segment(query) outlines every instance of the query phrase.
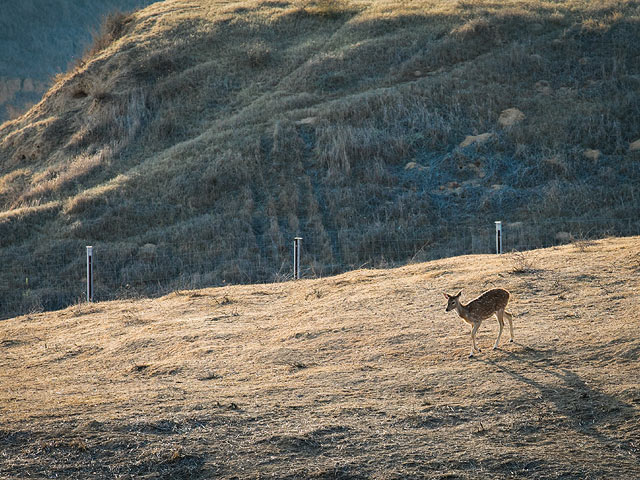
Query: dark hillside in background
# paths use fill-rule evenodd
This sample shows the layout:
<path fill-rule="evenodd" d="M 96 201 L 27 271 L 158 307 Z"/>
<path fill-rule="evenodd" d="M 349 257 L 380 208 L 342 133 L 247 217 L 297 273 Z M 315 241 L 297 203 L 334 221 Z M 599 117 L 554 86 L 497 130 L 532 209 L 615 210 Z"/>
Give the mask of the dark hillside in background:
<path fill-rule="evenodd" d="M 362 266 L 380 266 L 459 254 L 491 252 L 494 220 L 503 220 L 508 249 L 523 249 L 597 237 L 640 233 L 640 94 L 640 8 L 635 1 L 596 2 L 568 1 L 351 2 L 338 0 L 275 2 L 189 2 L 168 0 L 129 15 L 111 16 L 85 57 L 57 81 L 36 107 L 0 128 L 0 255 L 4 267 L 0 279 L 5 315 L 19 311 L 58 308 L 82 297 L 85 245 L 95 246 L 97 294 L 101 298 L 154 294 L 178 288 L 287 279 L 291 274 L 291 240 L 298 234 L 304 238 L 304 275 L 324 275 Z"/>
<path fill-rule="evenodd" d="M 152 0 L 108 0 L 98 1 L 74 0 L 21 0 L 3 2 L 0 17 L 0 123 L 17 116 L 31 106 L 39 101 L 48 88 L 54 83 L 53 76 L 67 70 L 70 64 L 82 56 L 83 51 L 91 44 L 93 32 L 98 32 L 103 16 L 116 11 L 129 11 L 150 4 Z"/>

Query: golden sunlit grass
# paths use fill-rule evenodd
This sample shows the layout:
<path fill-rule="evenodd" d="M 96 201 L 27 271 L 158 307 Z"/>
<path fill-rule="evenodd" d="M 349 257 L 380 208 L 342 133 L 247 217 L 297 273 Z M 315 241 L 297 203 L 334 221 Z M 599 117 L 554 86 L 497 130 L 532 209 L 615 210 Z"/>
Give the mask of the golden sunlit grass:
<path fill-rule="evenodd" d="M 0 336 L 0 444 L 3 454 L 0 475 L 81 478 L 116 476 L 191 478 L 633 478 L 638 477 L 640 392 L 638 379 L 637 293 L 640 288 L 640 237 L 631 237 L 529 252 L 526 259 L 511 255 L 458 257 L 390 270 L 361 270 L 326 279 L 176 292 L 160 299 L 81 304 L 56 312 L 29 315 L 3 321 Z M 469 360 L 469 327 L 452 313 L 445 313 L 441 292 L 462 289 L 465 300 L 497 285 L 511 290 L 516 342 L 491 350 L 498 323 L 490 319 L 479 330 L 480 355 Z"/>

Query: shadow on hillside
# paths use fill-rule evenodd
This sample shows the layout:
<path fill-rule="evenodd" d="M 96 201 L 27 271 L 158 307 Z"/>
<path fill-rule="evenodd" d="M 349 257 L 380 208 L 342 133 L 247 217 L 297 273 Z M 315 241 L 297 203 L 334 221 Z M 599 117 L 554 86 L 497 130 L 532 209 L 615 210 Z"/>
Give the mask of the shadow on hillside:
<path fill-rule="evenodd" d="M 589 436 L 606 447 L 625 451 L 632 455 L 638 455 L 626 440 L 605 435 L 598 427 L 630 420 L 633 415 L 633 407 L 612 395 L 607 394 L 591 386 L 576 373 L 568 369 L 549 365 L 541 365 L 551 350 L 539 350 L 520 344 L 523 350 L 516 352 L 505 352 L 507 359 L 527 366 L 527 370 L 489 359 L 478 359 L 481 361 L 507 374 L 519 382 L 539 390 L 543 398 L 553 404 L 555 410 L 568 426 L 578 433 Z M 554 377 L 550 382 L 543 379 L 547 376 Z"/>

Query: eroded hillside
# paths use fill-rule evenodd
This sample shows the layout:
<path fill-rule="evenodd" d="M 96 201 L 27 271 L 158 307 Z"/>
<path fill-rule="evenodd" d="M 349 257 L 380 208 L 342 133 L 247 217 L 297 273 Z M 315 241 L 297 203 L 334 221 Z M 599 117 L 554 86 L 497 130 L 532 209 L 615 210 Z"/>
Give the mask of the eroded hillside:
<path fill-rule="evenodd" d="M 0 252 L 7 278 L 0 283 L 5 298 L 19 310 L 53 308 L 71 303 L 81 295 L 84 245 L 94 245 L 102 251 L 104 295 L 111 298 L 127 286 L 141 295 L 178 287 L 272 280 L 288 275 L 291 238 L 304 236 L 309 275 L 323 275 L 359 266 L 438 257 L 459 253 L 488 252 L 494 219 L 519 226 L 517 249 L 603 234 L 638 234 L 640 163 L 635 141 L 640 137 L 640 63 L 633 45 L 638 45 L 638 3 L 631 1 L 462 1 L 372 2 L 362 1 L 206 2 L 167 0 L 129 15 L 110 19 L 106 33 L 89 55 L 56 83 L 35 108 L 0 128 Z M 36 269 L 37 264 L 51 265 L 49 274 Z"/>

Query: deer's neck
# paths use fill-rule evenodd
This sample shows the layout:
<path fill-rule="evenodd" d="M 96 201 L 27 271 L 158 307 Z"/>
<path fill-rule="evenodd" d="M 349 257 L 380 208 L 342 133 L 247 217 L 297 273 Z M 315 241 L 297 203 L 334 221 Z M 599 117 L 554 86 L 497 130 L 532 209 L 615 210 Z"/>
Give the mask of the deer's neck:
<path fill-rule="evenodd" d="M 468 322 L 469 318 L 469 310 L 467 305 L 463 305 L 461 302 L 457 302 L 456 306 L 456 310 L 459 316 Z"/>

